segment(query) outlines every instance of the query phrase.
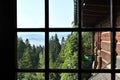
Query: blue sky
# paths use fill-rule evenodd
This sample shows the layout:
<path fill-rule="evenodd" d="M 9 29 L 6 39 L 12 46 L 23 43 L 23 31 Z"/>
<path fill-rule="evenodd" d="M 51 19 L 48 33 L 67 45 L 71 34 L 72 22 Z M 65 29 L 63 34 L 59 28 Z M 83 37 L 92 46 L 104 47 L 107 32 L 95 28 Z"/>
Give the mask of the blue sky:
<path fill-rule="evenodd" d="M 45 13 L 44 12 L 44 0 L 17 0 L 17 27 L 20 28 L 34 28 L 32 27 L 36 28 L 40 28 L 39 27 L 43 28 L 44 26 L 44 20 L 45 22 L 44 17 Z"/>
<path fill-rule="evenodd" d="M 44 23 L 45 19 L 45 7 L 44 3 L 45 5 L 44 1 L 46 0 L 17 0 L 17 27 L 20 28 L 44 28 L 45 26 L 44 27 L 45 23 L 44 25 L 45 21 Z M 67 28 L 65 27 L 70 28 L 73 26 L 71 24 L 73 20 L 73 15 L 74 9 L 73 0 L 49 0 L 49 25 L 52 29 L 52 27 L 59 28 L 57 27 Z"/>
<path fill-rule="evenodd" d="M 17 36 L 22 38 L 25 43 L 26 38 L 27 39 L 29 39 L 30 44 L 33 45 L 34 44 L 36 46 L 42 45 L 43 47 L 45 44 L 45 33 L 43 32 L 19 32 L 18 31 Z M 67 36 L 72 32 L 50 32 L 49 34 L 49 38 L 52 38 L 50 37 L 55 35 L 55 33 L 57 33 L 59 40 L 60 43 L 63 36 L 66 40 Z"/>
<path fill-rule="evenodd" d="M 73 0 L 49 0 L 49 14 L 50 20 L 49 18 L 50 27 L 64 27 L 62 28 L 67 27 L 72 27 L 71 24 L 73 20 L 73 18 L 74 14 L 73 16 L 74 9 Z"/>
<path fill-rule="evenodd" d="M 45 44 L 45 33 L 43 32 L 19 32 L 18 31 L 17 36 L 22 38 L 25 43 L 26 38 L 27 39 L 29 39 L 30 44 L 33 45 L 34 44 L 36 46 L 42 45 L 43 47 Z"/>

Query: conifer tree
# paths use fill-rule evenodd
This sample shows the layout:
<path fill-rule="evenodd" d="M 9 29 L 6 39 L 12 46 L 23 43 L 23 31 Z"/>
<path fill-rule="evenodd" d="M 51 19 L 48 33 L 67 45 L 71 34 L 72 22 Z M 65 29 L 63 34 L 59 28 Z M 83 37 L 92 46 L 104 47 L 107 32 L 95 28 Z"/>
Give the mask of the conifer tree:
<path fill-rule="evenodd" d="M 63 46 L 65 44 L 65 40 L 63 36 L 61 42 L 61 46 Z"/>
<path fill-rule="evenodd" d="M 19 65 L 18 63 L 19 68 L 26 69 L 24 68 L 29 68 L 27 69 L 32 68 L 32 64 L 30 56 L 31 50 L 30 52 L 30 48 L 26 48 L 24 54 L 23 52 L 23 56 L 19 61 Z"/>
<path fill-rule="evenodd" d="M 50 39 L 49 43 L 49 47 L 50 61 L 51 68 L 53 63 L 54 65 L 54 61 L 55 62 L 57 57 L 60 52 L 61 48 L 61 46 L 59 42 L 59 40 L 57 36 L 57 34 L 55 34 L 55 36 Z"/>
<path fill-rule="evenodd" d="M 21 59 L 25 50 L 25 44 L 22 39 L 23 38 L 17 38 L 17 50 L 18 60 Z"/>

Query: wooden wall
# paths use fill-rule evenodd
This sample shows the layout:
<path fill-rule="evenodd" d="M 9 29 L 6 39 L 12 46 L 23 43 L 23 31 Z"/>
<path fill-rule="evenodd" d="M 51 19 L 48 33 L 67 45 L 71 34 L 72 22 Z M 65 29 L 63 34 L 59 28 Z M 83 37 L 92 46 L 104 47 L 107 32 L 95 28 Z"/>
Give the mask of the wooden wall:
<path fill-rule="evenodd" d="M 98 55 L 97 58 L 98 65 L 97 68 L 98 69 L 105 67 L 106 64 L 110 62 L 111 58 L 111 46 L 110 48 L 111 44 L 111 35 L 110 34 L 112 33 L 108 32 L 95 32 L 94 35 L 94 53 Z M 116 54 L 117 53 L 116 58 L 120 58 L 120 31 L 117 31 L 116 34 L 115 39 L 116 43 L 116 47 L 114 47 L 116 51 L 116 53 L 113 54 Z M 115 19 L 115 28 L 120 28 L 120 6 L 118 7 L 117 8 L 117 9 L 115 13 L 115 17 L 114 15 Z M 102 21 L 98 24 L 95 26 L 101 28 L 103 27 L 107 27 L 105 28 L 110 27 L 111 27 L 110 22 L 110 17 L 107 17 L 106 19 Z"/>
<path fill-rule="evenodd" d="M 120 57 L 120 32 L 116 32 L 116 48 L 117 56 Z"/>
<path fill-rule="evenodd" d="M 110 33 L 111 32 L 95 32 L 94 37 L 94 50 L 95 48 L 94 53 L 96 53 L 98 55 L 97 58 L 98 63 L 98 67 L 96 68 L 100 69 L 98 68 L 103 68 L 104 66 L 110 62 L 111 49 L 110 45 L 111 47 Z M 101 64 L 100 65 L 100 63 L 101 63 Z"/>

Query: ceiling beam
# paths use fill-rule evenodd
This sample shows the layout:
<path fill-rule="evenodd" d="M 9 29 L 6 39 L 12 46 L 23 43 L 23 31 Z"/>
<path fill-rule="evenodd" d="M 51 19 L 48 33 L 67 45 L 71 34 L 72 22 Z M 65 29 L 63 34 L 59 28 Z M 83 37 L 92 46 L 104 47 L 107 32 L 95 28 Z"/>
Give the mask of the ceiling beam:
<path fill-rule="evenodd" d="M 89 16 L 100 17 L 106 16 L 107 15 L 103 15 L 93 14 L 83 14 L 83 16 Z"/>
<path fill-rule="evenodd" d="M 85 6 L 90 7 L 101 7 L 105 8 L 105 7 L 109 8 L 111 6 L 109 5 L 105 4 L 107 5 L 99 4 L 88 4 L 84 3 L 84 7 L 87 7 Z"/>
<path fill-rule="evenodd" d="M 107 14 L 109 12 L 107 11 L 103 10 L 105 11 L 95 10 L 83 9 L 83 13 L 85 11 L 98 13 L 102 13 Z"/>

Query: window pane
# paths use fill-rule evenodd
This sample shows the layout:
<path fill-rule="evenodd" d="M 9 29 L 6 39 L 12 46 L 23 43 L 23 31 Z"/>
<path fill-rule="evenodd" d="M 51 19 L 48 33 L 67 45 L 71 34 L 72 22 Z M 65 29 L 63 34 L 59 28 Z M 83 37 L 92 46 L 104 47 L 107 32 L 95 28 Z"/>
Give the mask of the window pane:
<path fill-rule="evenodd" d="M 72 0 L 53 0 L 49 1 L 49 22 L 50 26 L 49 24 L 50 28 L 72 28 L 72 24 L 74 17 L 74 1 Z"/>
<path fill-rule="evenodd" d="M 44 15 L 45 15 L 44 10 L 45 10 L 44 5 L 44 0 L 17 0 L 17 28 L 44 28 L 44 20 L 45 22 Z"/>
<path fill-rule="evenodd" d="M 82 55 L 82 68 L 85 69 L 92 69 L 93 57 L 92 46 L 93 48 L 92 42 L 93 38 L 92 40 L 92 32 L 82 32 L 82 43 L 81 41 L 82 45 L 82 51 L 81 49 Z"/>
<path fill-rule="evenodd" d="M 116 79 L 114 80 L 120 80 L 120 73 L 116 73 L 115 77 Z"/>
<path fill-rule="evenodd" d="M 109 73 L 88 73 L 90 74 L 86 73 L 82 73 L 82 80 L 113 80 L 111 78 L 111 74 Z"/>
<path fill-rule="evenodd" d="M 45 66 L 45 59 L 44 61 L 45 57 L 45 36 L 43 32 L 18 32 L 17 35 L 17 62 L 18 60 L 17 64 L 18 63 L 17 65 L 19 69 L 43 69 Z"/>
<path fill-rule="evenodd" d="M 115 16 L 114 14 L 115 20 L 115 26 L 116 28 L 120 28 L 120 4 L 119 0 L 114 0 L 115 5 L 114 3 L 115 7 L 114 8 L 115 10 L 114 12 Z"/>
<path fill-rule="evenodd" d="M 17 74 L 17 80 L 45 80 L 45 74 L 44 73 L 40 73 L 36 72 L 38 73 L 32 72 L 27 73 L 29 72 L 20 72 L 18 73 Z"/>
<path fill-rule="evenodd" d="M 76 73 L 50 73 L 49 76 L 49 80 L 78 80 L 78 74 Z"/>
<path fill-rule="evenodd" d="M 85 69 L 110 69 L 111 67 L 111 62 L 110 64 L 111 60 L 111 35 L 110 37 L 111 33 L 109 32 L 93 32 L 95 33 L 91 32 L 82 32 L 82 43 L 81 41 L 82 45 L 82 68 Z"/>
<path fill-rule="evenodd" d="M 115 36 L 116 42 L 116 69 L 120 69 L 120 32 L 116 32 L 116 38 Z"/>
<path fill-rule="evenodd" d="M 110 0 L 96 0 L 98 1 L 92 0 L 87 0 L 82 2 L 82 7 L 81 5 L 82 9 L 82 27 L 85 28 L 108 28 L 109 27 L 110 28 L 111 27 L 110 22 Z"/>
<path fill-rule="evenodd" d="M 78 67 L 78 33 L 76 32 L 50 32 L 49 37 L 50 35 L 49 40 L 49 62 L 50 68 L 57 69 L 77 69 Z"/>

